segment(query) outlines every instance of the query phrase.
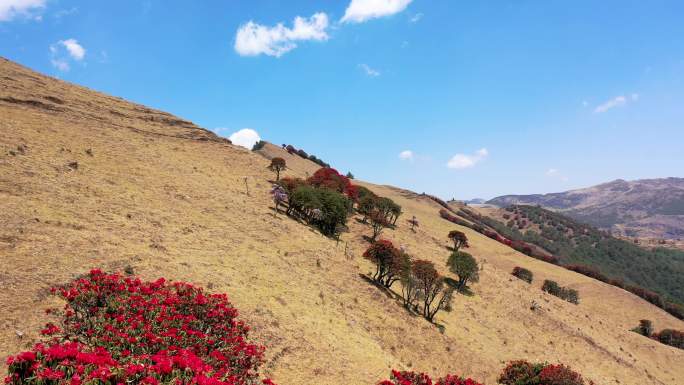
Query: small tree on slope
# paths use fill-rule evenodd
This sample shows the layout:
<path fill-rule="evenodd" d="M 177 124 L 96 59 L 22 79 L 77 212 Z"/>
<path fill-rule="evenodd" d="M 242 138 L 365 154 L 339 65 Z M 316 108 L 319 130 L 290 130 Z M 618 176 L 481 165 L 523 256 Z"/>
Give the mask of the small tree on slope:
<path fill-rule="evenodd" d="M 280 172 L 286 169 L 286 162 L 283 158 L 277 157 L 276 157 L 271 160 L 271 164 L 268 167 L 271 171 L 275 172 L 277 177 L 275 181 L 280 181 Z"/>

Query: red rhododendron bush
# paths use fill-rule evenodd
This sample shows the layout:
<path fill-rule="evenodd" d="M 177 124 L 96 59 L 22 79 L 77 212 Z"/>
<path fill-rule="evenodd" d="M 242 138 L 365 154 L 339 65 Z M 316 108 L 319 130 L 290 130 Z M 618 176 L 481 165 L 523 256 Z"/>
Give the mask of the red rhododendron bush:
<path fill-rule="evenodd" d="M 263 360 L 264 347 L 247 342 L 248 326 L 237 320 L 238 312 L 231 304 L 225 294 L 205 294 L 201 288 L 182 282 L 168 283 L 162 278 L 154 282 L 143 282 L 138 278 L 92 270 L 90 274 L 52 291 L 67 302 L 61 315 L 63 320 L 61 326 L 50 324 L 41 332 L 50 339 L 34 346 L 32 350 L 7 358 L 8 373 L 5 384 L 62 384 L 66 385 L 95 384 L 166 384 L 231 385 L 274 384 L 269 380 L 260 380 L 258 370 Z"/>
<path fill-rule="evenodd" d="M 453 375 L 448 375 L 445 377 L 439 379 L 435 382 L 426 374 L 407 371 L 392 371 L 391 379 L 381 381 L 376 385 L 483 385 L 469 378 L 467 379 Z"/>
<path fill-rule="evenodd" d="M 533 364 L 523 360 L 510 362 L 503 370 L 497 382 L 503 385 L 587 385 L 581 375 L 570 368 L 562 364 L 557 365 L 545 363 L 537 363 Z M 593 385 L 593 381 L 589 381 L 588 385 Z"/>

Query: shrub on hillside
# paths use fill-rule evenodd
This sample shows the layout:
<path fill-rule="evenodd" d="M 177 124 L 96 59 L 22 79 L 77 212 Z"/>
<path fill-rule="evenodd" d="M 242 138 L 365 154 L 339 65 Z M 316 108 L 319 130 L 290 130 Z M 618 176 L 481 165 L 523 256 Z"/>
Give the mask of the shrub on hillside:
<path fill-rule="evenodd" d="M 570 368 L 562 364 L 554 365 L 546 363 L 537 363 L 533 364 L 526 361 L 521 360 L 509 362 L 500 375 L 498 381 L 499 384 L 506 385 L 584 385 L 586 384 L 581 375 Z M 589 385 L 594 385 L 590 380 Z"/>
<path fill-rule="evenodd" d="M 652 321 L 646 319 L 642 319 L 637 327 L 631 330 L 633 331 L 647 337 L 650 337 L 653 333 L 653 326 Z"/>
<path fill-rule="evenodd" d="M 309 223 L 318 227 L 323 234 L 330 236 L 336 235 L 341 227 L 345 226 L 350 206 L 350 202 L 346 197 L 341 194 L 331 190 L 323 188 L 317 188 L 306 185 L 299 185 L 290 196 L 289 201 L 288 213 L 295 214 Z"/>
<path fill-rule="evenodd" d="M 664 329 L 657 333 L 655 333 L 650 337 L 664 344 L 672 346 L 680 349 L 684 349 L 684 332 L 671 329 Z"/>
<path fill-rule="evenodd" d="M 516 277 L 528 283 L 532 283 L 533 279 L 533 274 L 530 270 L 517 266 L 515 266 L 511 274 Z"/>
<path fill-rule="evenodd" d="M 266 142 L 262 140 L 258 140 L 260 141 L 256 142 L 252 148 L 252 151 L 257 151 L 261 149 L 265 146 Z"/>
<path fill-rule="evenodd" d="M 358 212 L 363 215 L 363 222 L 367 222 L 369 217 L 374 230 L 373 240 L 374 240 L 383 228 L 395 226 L 396 221 L 402 212 L 401 206 L 397 204 L 391 199 L 384 197 L 379 197 L 366 188 L 360 187 L 357 190 L 358 204 Z"/>
<path fill-rule="evenodd" d="M 544 281 L 542 286 L 542 290 L 555 296 L 559 296 L 560 294 L 561 288 L 556 281 L 548 280 L 548 279 Z"/>
<path fill-rule="evenodd" d="M 306 183 L 303 179 L 299 178 L 288 177 L 284 177 L 278 181 L 277 180 L 277 185 L 283 188 L 287 196 L 286 202 L 288 206 L 287 211 L 286 210 L 287 215 L 292 215 L 295 208 L 292 203 L 292 197 L 295 191 L 298 187 L 306 185 Z"/>
<path fill-rule="evenodd" d="M 264 348 L 247 341 L 249 327 L 237 319 L 238 313 L 224 294 L 205 294 L 202 289 L 187 283 L 177 282 L 169 285 L 163 278 L 153 282 L 144 282 L 137 278 L 93 270 L 89 274 L 53 291 L 67 302 L 62 314 L 63 318 L 61 326 L 49 324 L 42 332 L 50 340 L 35 345 L 32 350 L 7 358 L 8 374 L 4 383 L 13 385 L 86 384 L 165 384 L 249 385 L 258 383 L 258 370 L 263 361 Z M 269 380 L 264 380 L 263 384 L 274 384 Z"/>
<path fill-rule="evenodd" d="M 407 371 L 399 371 L 393 370 L 390 379 L 378 382 L 377 385 L 454 385 L 483 385 L 469 378 L 465 378 L 454 375 L 448 375 L 433 382 L 431 378 L 426 373 L 418 373 Z"/>
<path fill-rule="evenodd" d="M 400 205 L 396 204 L 392 199 L 385 197 L 380 197 L 375 201 L 376 209 L 378 210 L 384 215 L 388 223 L 395 225 L 398 218 L 402 213 L 402 209 Z"/>
<path fill-rule="evenodd" d="M 447 265 L 452 273 L 456 274 L 458 278 L 457 285 L 457 290 L 463 290 L 466 286 L 468 282 L 477 282 L 479 279 L 479 269 L 478 264 L 474 257 L 471 254 L 459 251 L 454 251 L 449 257 L 447 261 Z"/>
<path fill-rule="evenodd" d="M 577 290 L 564 287 L 560 286 L 557 282 L 550 280 L 545 280 L 542 287 L 542 290 L 548 293 L 572 303 L 577 304 L 579 303 L 579 294 Z"/>

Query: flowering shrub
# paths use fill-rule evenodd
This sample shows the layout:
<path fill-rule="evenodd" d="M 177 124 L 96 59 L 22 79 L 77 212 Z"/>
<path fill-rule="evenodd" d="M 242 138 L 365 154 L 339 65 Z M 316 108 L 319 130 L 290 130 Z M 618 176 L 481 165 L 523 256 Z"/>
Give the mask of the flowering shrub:
<path fill-rule="evenodd" d="M 392 370 L 391 379 L 381 381 L 376 385 L 433 385 L 432 380 L 426 373 L 418 373 L 407 371 L 400 371 Z M 433 384 L 435 385 L 483 385 L 469 378 L 465 379 L 461 377 L 453 375 L 447 375 L 447 376 L 439 379 Z"/>
<path fill-rule="evenodd" d="M 503 370 L 497 382 L 503 385 L 584 385 L 586 384 L 581 375 L 562 364 L 555 365 L 544 363 L 538 363 L 534 364 L 522 360 L 518 361 L 511 361 Z M 591 380 L 588 385 L 594 385 Z"/>
<path fill-rule="evenodd" d="M 89 384 L 116 384 L 231 385 L 274 384 L 269 379 L 259 381 L 258 369 L 263 360 L 264 347 L 247 342 L 248 326 L 237 320 L 238 311 L 229 303 L 226 294 L 205 294 L 202 289 L 187 283 L 167 284 L 163 278 L 153 282 L 143 282 L 139 279 L 92 270 L 90 274 L 52 291 L 66 301 L 61 328 L 50 323 L 41 331 L 50 340 L 35 345 L 33 349 L 8 358 L 8 374 L 4 383 L 13 385 L 42 384 L 74 385 Z"/>
<path fill-rule="evenodd" d="M 578 273 L 598 280 L 604 282 L 608 282 L 609 278 L 596 269 L 588 266 L 582 265 L 563 265 L 564 268 Z"/>
<path fill-rule="evenodd" d="M 473 225 L 460 218 L 453 215 L 448 211 L 444 209 L 440 209 L 439 213 L 442 218 L 455 224 L 467 227 L 472 228 Z"/>
<path fill-rule="evenodd" d="M 351 185 L 350 180 L 346 176 L 342 175 L 336 170 L 332 168 L 319 168 L 307 181 L 309 185 L 317 187 L 326 188 L 341 193 L 345 193 Z"/>
<path fill-rule="evenodd" d="M 580 374 L 573 371 L 568 367 L 562 364 L 557 365 L 548 365 L 543 368 L 539 374 L 539 379 L 541 384 L 552 385 L 578 385 L 585 384 Z"/>

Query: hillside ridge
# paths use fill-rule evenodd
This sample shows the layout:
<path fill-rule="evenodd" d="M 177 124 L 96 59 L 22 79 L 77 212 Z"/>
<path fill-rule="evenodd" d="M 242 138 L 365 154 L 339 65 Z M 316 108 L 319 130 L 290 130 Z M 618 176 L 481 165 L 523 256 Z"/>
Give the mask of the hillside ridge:
<path fill-rule="evenodd" d="M 403 212 L 395 229 L 386 229 L 383 235 L 415 256 L 432 262 L 445 275 L 449 231 L 457 229 L 467 234 L 471 252 L 482 266 L 479 282 L 471 285 L 473 296 L 457 295 L 451 312 L 439 313 L 435 325 L 407 313 L 396 300 L 362 278 L 373 266 L 361 257 L 368 244 L 369 227 L 352 217 L 339 242 L 285 215 L 274 213 L 270 191 L 274 177 L 264 156 L 234 145 L 182 119 L 36 73 L 4 59 L 0 63 L 0 236 L 0 357 L 14 354 L 41 339 L 37 331 L 51 318 L 42 309 L 61 305 L 47 294 L 49 287 L 67 282 L 95 267 L 113 271 L 132 270 L 143 278 L 193 282 L 228 297 L 252 327 L 255 340 L 267 347 L 264 374 L 280 384 L 375 384 L 393 368 L 428 372 L 436 376 L 455 372 L 492 385 L 506 361 L 520 359 L 566 363 L 598 384 L 675 384 L 684 380 L 684 352 L 629 331 L 642 319 L 651 319 L 657 328 L 684 329 L 684 323 L 630 293 L 554 265 L 535 260 L 466 227 L 450 223 L 439 215 L 440 205 L 426 196 L 358 180 L 352 181 L 400 204 Z M 580 305 L 569 303 L 539 290 L 545 278 L 580 291 Z M 316 169 L 312 161 L 297 162 L 278 145 L 266 149 L 285 158 L 292 167 L 283 174 L 304 177 Z M 509 274 L 516 265 L 534 271 L 535 280 L 530 285 Z M 415 215 L 421 224 L 413 233 L 405 221 Z"/>
<path fill-rule="evenodd" d="M 506 195 L 490 199 L 487 203 L 502 207 L 515 204 L 530 205 L 539 205 L 545 208 L 558 211 L 575 219 L 610 231 L 619 236 L 642 238 L 678 239 L 684 238 L 684 178 L 669 177 L 628 181 L 619 179 L 590 187 L 555 193 L 522 195 Z"/>

